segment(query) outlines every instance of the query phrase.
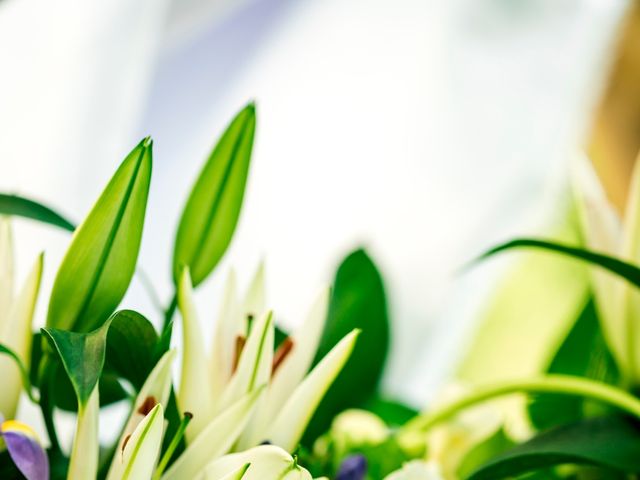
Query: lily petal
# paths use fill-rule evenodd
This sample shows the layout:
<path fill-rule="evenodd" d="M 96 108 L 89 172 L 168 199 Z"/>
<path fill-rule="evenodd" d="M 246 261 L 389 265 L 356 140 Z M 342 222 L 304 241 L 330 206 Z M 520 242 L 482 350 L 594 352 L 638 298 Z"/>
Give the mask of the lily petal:
<path fill-rule="evenodd" d="M 237 369 L 227 387 L 216 409 L 218 412 L 226 408 L 244 395 L 250 392 L 260 385 L 266 384 L 270 379 L 273 354 L 274 332 L 272 313 L 268 312 L 255 321 L 245 345 L 240 356 Z"/>
<path fill-rule="evenodd" d="M 120 438 L 118 445 L 121 451 L 141 422 L 145 419 L 153 408 L 159 403 L 165 410 L 171 389 L 171 368 L 176 355 L 176 350 L 170 350 L 163 355 L 147 378 L 136 399 L 133 405 L 133 409 Z M 114 475 L 117 468 L 117 464 L 121 462 L 116 454 L 111 464 L 107 478 L 110 479 L 118 479 Z"/>
<path fill-rule="evenodd" d="M 252 464 L 246 472 L 242 480 L 311 480 L 311 476 L 308 471 L 298 465 L 295 459 L 283 449 L 273 445 L 263 445 L 238 453 L 227 455 L 212 462 L 207 467 L 205 473 L 205 480 L 220 480 L 229 472 L 247 463 Z"/>
<path fill-rule="evenodd" d="M 10 221 L 8 217 L 0 216 L 0 333 L 5 324 L 13 298 L 14 278 L 13 247 L 13 241 L 11 225 Z"/>
<path fill-rule="evenodd" d="M 226 475 L 216 480 L 241 480 L 250 466 L 250 463 L 246 463 L 246 464 Z"/>
<path fill-rule="evenodd" d="M 327 286 L 322 291 L 314 303 L 303 324 L 291 339 L 292 349 L 275 373 L 266 392 L 266 397 L 259 407 L 249 427 L 241 439 L 237 449 L 242 450 L 257 445 L 264 439 L 260 438 L 271 419 L 274 419 L 286 401 L 304 378 L 312 364 L 319 344 L 327 315 L 329 300 L 330 290 Z"/>
<path fill-rule="evenodd" d="M 4 331 L 0 330 L 0 341 L 15 352 L 27 369 L 29 368 L 32 336 L 32 322 L 41 281 L 43 262 L 43 255 L 41 254 L 36 261 L 18 296 L 14 301 L 5 322 Z M 0 359 L 0 377 L 3 383 L 3 388 L 0 392 L 0 411 L 9 418 L 15 415 L 16 410 L 22 385 L 22 378 L 20 370 L 13 360 L 3 355 Z"/>
<path fill-rule="evenodd" d="M 27 480 L 49 480 L 49 465 L 48 458 L 35 433 L 29 426 L 18 421 L 10 420 L 2 423 L 0 430 L 4 439 L 7 449 L 14 463 Z"/>
<path fill-rule="evenodd" d="M 431 462 L 426 462 L 419 460 L 415 460 L 405 464 L 402 468 L 386 476 L 384 480 L 444 480 L 444 477 L 441 473 L 437 465 Z"/>
<path fill-rule="evenodd" d="M 98 469 L 99 446 L 98 433 L 99 399 L 98 386 L 96 385 L 88 399 L 87 403 L 79 408 L 75 434 L 72 449 L 67 478 L 69 480 L 88 479 L 96 477 Z"/>
<path fill-rule="evenodd" d="M 261 261 L 256 270 L 245 295 L 243 306 L 243 316 L 251 315 L 254 319 L 262 315 L 266 309 L 266 298 L 265 275 L 265 266 L 263 261 Z"/>
<path fill-rule="evenodd" d="M 162 443 L 164 424 L 164 411 L 161 404 L 157 404 L 139 424 L 125 445 L 124 449 L 120 448 L 115 457 L 116 467 L 109 474 L 109 479 L 128 480 L 148 479 L 152 476 L 160 451 Z M 77 477 L 81 478 L 91 478 L 89 477 Z"/>
<path fill-rule="evenodd" d="M 265 439 L 290 451 L 294 449 L 299 441 L 314 412 L 324 395 L 339 373 L 350 356 L 360 331 L 355 329 L 344 337 L 316 366 L 296 389 L 281 409 L 279 413 L 266 431 Z"/>
<path fill-rule="evenodd" d="M 227 278 L 223 295 L 223 301 L 218 316 L 215 328 L 210 362 L 213 393 L 213 398 L 218 398 L 231 377 L 236 357 L 236 339 L 240 337 L 246 337 L 246 322 L 242 315 L 240 303 L 237 294 L 236 274 L 231 269 Z"/>
<path fill-rule="evenodd" d="M 202 333 L 199 323 L 193 299 L 193 289 L 189 269 L 185 267 L 182 271 L 178 287 L 178 304 L 183 322 L 182 370 L 178 395 L 178 404 L 181 410 L 190 411 L 194 416 L 185 433 L 187 440 L 192 441 L 202 431 L 213 416 L 213 407 L 212 389 L 210 383 L 210 376 Z"/>
<path fill-rule="evenodd" d="M 188 447 L 182 455 L 176 460 L 162 477 L 162 480 L 171 480 L 192 479 L 213 459 L 225 454 L 234 444 L 245 427 L 254 409 L 256 401 L 264 388 L 261 387 L 246 395 L 214 419 Z M 242 462 L 239 466 L 247 462 Z"/>

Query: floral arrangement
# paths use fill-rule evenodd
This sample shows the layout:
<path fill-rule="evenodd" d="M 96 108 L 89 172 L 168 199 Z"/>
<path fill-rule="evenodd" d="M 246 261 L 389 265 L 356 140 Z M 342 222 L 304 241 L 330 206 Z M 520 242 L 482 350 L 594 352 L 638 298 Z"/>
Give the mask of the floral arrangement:
<path fill-rule="evenodd" d="M 212 342 L 205 342 L 194 302 L 195 289 L 213 272 L 231 242 L 239 217 L 250 164 L 255 127 L 255 108 L 251 103 L 238 113 L 214 147 L 188 197 L 177 230 L 172 265 L 175 293 L 155 325 L 142 313 L 120 307 L 133 275 L 145 275 L 136 267 L 152 171 L 152 141 L 146 137 L 126 157 L 82 223 L 77 227 L 51 208 L 22 196 L 0 195 L 0 301 L 0 436 L 0 478 L 144 480 L 308 479 L 312 478 L 414 480 L 526 478 L 627 478 L 640 472 L 640 400 L 637 396 L 640 373 L 640 294 L 640 269 L 632 263 L 640 254 L 640 169 L 636 175 L 623 227 L 583 161 L 576 196 L 581 243 L 574 245 L 536 239 L 516 239 L 496 247 L 479 258 L 484 259 L 508 250 L 527 248 L 555 253 L 588 264 L 590 293 L 559 344 L 549 346 L 549 358 L 537 375 L 480 385 L 454 386 L 421 412 L 385 396 L 378 389 L 387 354 L 390 331 L 383 281 L 374 263 L 362 249 L 352 253 L 339 265 L 332 288 L 323 288 L 296 332 L 284 332 L 266 306 L 263 268 L 259 267 L 244 296 L 240 296 L 234 273 L 229 272 Z M 44 260 L 40 254 L 21 288 L 14 289 L 10 216 L 22 216 L 73 232 L 68 250 L 58 270 L 48 303 L 46 326 L 34 333 L 32 324 Z M 129 402 L 130 410 L 113 445 L 99 445 L 100 409 L 117 402 Z M 39 407 L 46 430 L 46 438 L 15 417 L 21 394 Z M 62 449 L 54 413 L 58 410 L 74 412 L 77 419 L 71 452 Z M 524 393 L 530 401 L 514 406 L 493 400 Z M 177 348 L 171 348 L 174 323 L 179 321 L 183 333 Z M 179 357 L 179 382 L 174 382 L 171 370 Z"/>

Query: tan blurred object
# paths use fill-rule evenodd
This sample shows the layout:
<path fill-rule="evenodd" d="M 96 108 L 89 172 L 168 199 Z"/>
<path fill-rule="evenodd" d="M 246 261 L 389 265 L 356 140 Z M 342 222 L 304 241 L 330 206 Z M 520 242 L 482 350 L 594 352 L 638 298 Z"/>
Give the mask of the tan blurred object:
<path fill-rule="evenodd" d="M 623 211 L 627 196 L 632 169 L 640 148 L 640 1 L 635 0 L 624 23 L 613 66 L 601 101 L 597 109 L 588 144 L 589 154 L 604 185 L 610 200 L 621 213 Z"/>

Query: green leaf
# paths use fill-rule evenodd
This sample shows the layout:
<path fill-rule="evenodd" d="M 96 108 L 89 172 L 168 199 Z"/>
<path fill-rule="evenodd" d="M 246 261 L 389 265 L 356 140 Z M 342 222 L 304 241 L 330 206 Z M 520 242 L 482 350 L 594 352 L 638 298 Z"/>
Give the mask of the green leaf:
<path fill-rule="evenodd" d="M 467 480 L 495 480 L 519 475 L 537 470 L 565 464 L 573 464 L 592 465 L 629 473 L 640 473 L 640 428 L 629 420 L 618 416 L 612 416 L 586 420 L 550 430 L 493 458 L 469 476 Z"/>
<path fill-rule="evenodd" d="M 232 238 L 239 217 L 250 163 L 255 127 L 255 108 L 252 103 L 239 112 L 222 136 L 210 155 L 191 192 L 181 217 L 176 237 L 173 261 L 173 271 L 174 281 L 177 286 L 182 267 L 189 266 L 193 284 L 195 287 L 206 278 L 224 254 Z"/>
<path fill-rule="evenodd" d="M 383 420 L 388 425 L 392 427 L 397 427 L 403 425 L 412 418 L 416 416 L 419 412 L 413 408 L 399 401 L 383 397 L 379 395 L 375 395 L 368 400 L 363 406 L 363 408 L 375 414 Z"/>
<path fill-rule="evenodd" d="M 101 375 L 105 360 L 106 340 L 110 322 L 106 321 L 99 329 L 89 333 L 82 333 L 72 332 L 51 328 L 43 328 L 42 333 L 59 357 L 72 384 L 80 405 L 86 404 Z"/>
<path fill-rule="evenodd" d="M 134 272 L 141 240 L 151 173 L 152 141 L 147 138 L 134 148 L 118 169 L 85 220 L 77 229 L 56 276 L 51 296 L 47 319 L 47 327 L 84 332 L 91 331 L 103 323 L 116 308 L 125 294 Z"/>
<path fill-rule="evenodd" d="M 465 478 L 479 467 L 492 458 L 515 446 L 514 442 L 507 435 L 503 428 L 499 428 L 487 438 L 472 447 L 465 455 L 456 472 L 458 478 Z"/>
<path fill-rule="evenodd" d="M 640 268 L 611 256 L 591 251 L 586 249 L 569 246 L 549 241 L 523 238 L 509 241 L 494 247 L 480 256 L 477 260 L 482 260 L 504 251 L 517 248 L 536 248 L 562 254 L 593 264 L 602 268 L 625 279 L 634 285 L 640 287 Z"/>
<path fill-rule="evenodd" d="M 614 385 L 619 379 L 619 373 L 602 335 L 593 299 L 589 298 L 580 316 L 548 365 L 547 373 L 556 373 L 584 377 L 609 383 Z M 535 427 L 542 430 L 555 426 L 576 421 L 582 418 L 591 410 L 598 412 L 601 408 L 579 397 L 549 394 L 534 396 L 529 407 L 529 415 Z"/>
<path fill-rule="evenodd" d="M 6 194 L 0 193 L 0 214 L 23 217 L 39 221 L 45 223 L 73 232 L 75 228 L 74 224 L 52 209 L 34 200 L 16 195 Z"/>
<path fill-rule="evenodd" d="M 115 313 L 112 318 L 107 337 L 105 371 L 114 373 L 130 382 L 137 391 L 141 388 L 155 364 L 155 350 L 158 340 L 158 336 L 151 322 L 139 313 L 131 310 L 122 310 Z"/>
<path fill-rule="evenodd" d="M 314 363 L 316 364 L 346 335 L 354 329 L 361 329 L 362 332 L 351 356 L 320 404 L 308 427 L 303 440 L 304 445 L 311 445 L 314 439 L 326 431 L 335 415 L 346 408 L 361 406 L 375 393 L 383 371 L 389 346 L 390 327 L 387 312 L 386 300 L 382 278 L 375 265 L 364 250 L 358 249 L 346 257 L 339 267 L 335 278 L 328 316 Z"/>

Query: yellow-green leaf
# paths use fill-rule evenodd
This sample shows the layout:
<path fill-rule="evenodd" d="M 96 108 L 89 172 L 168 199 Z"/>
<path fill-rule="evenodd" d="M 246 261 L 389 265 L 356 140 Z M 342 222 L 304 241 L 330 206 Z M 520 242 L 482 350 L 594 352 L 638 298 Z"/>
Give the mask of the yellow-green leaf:
<path fill-rule="evenodd" d="M 238 113 L 222 136 L 210 155 L 193 188 L 183 211 L 176 237 L 173 261 L 173 270 L 174 280 L 177 285 L 182 266 L 190 267 L 194 287 L 198 285 L 211 272 L 223 255 L 229 245 L 239 217 L 249 168 L 255 129 L 255 106 L 251 103 Z"/>

